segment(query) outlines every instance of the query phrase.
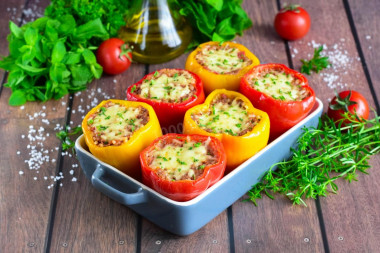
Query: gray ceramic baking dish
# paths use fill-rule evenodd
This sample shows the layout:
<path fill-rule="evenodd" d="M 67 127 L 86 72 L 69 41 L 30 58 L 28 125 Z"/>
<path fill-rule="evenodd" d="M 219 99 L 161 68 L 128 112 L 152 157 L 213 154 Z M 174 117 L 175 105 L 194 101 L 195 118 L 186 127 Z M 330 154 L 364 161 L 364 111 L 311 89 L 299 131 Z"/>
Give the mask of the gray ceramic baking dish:
<path fill-rule="evenodd" d="M 269 169 L 272 164 L 286 159 L 291 155 L 290 148 L 295 145 L 298 137 L 301 133 L 304 126 L 311 127 L 316 127 L 323 110 L 323 103 L 317 98 L 316 104 L 311 113 L 305 119 L 271 143 L 258 153 L 242 164 L 200 195 L 192 200 L 184 202 L 180 202 L 174 201 L 165 197 L 138 181 L 121 172 L 109 165 L 100 161 L 89 152 L 82 134 L 76 141 L 75 147 L 80 164 L 86 176 L 91 182 L 96 189 L 118 202 L 125 205 L 152 222 L 164 229 L 178 235 L 188 235 L 196 231 L 206 224 L 245 194 L 252 186 L 258 182 L 263 174 Z"/>

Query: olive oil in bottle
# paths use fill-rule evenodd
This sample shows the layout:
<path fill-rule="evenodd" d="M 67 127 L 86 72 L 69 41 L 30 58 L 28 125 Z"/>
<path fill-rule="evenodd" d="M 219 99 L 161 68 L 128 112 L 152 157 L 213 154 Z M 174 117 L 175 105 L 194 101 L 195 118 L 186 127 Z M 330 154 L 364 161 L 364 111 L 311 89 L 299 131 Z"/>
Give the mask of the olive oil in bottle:
<path fill-rule="evenodd" d="M 133 46 L 133 60 L 142 63 L 153 64 L 166 62 L 175 58 L 182 54 L 186 49 L 192 38 L 192 29 L 183 16 L 180 15 L 178 11 L 172 8 L 172 0 L 134 0 L 131 8 L 126 18 L 126 25 L 119 30 L 119 38 Z"/>

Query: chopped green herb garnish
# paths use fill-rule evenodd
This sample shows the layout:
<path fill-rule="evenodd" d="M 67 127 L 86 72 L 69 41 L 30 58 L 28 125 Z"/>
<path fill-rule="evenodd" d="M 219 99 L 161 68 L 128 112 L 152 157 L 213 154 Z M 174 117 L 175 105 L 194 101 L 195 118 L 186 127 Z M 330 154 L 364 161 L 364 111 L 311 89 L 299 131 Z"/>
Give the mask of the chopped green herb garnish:
<path fill-rule="evenodd" d="M 195 143 L 193 146 L 195 147 L 199 147 L 203 144 L 200 142 Z"/>
<path fill-rule="evenodd" d="M 310 75 L 311 73 L 311 71 L 318 73 L 322 70 L 326 68 L 331 65 L 327 56 L 323 57 L 321 55 L 322 49 L 323 51 L 323 46 L 320 46 L 320 47 L 314 50 L 314 54 L 312 59 L 308 61 L 303 59 L 301 59 L 302 64 L 301 68 L 301 72 Z"/>
<path fill-rule="evenodd" d="M 186 162 L 182 161 L 178 158 L 177 157 L 177 162 L 182 165 L 187 165 Z"/>

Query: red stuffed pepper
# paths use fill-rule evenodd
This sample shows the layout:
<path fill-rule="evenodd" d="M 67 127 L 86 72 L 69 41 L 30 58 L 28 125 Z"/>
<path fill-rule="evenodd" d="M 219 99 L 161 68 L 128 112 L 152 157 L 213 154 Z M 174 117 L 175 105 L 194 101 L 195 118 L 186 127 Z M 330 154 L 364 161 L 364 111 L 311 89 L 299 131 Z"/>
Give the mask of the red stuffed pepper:
<path fill-rule="evenodd" d="M 160 125 L 168 131 L 171 126 L 178 130 L 177 125 L 183 122 L 184 114 L 190 108 L 196 105 L 203 103 L 205 98 L 202 81 L 197 75 L 189 71 L 180 69 L 161 69 L 144 76 L 141 80 L 127 89 L 127 100 L 144 102 L 150 104 L 154 109 L 160 122 Z"/>
<path fill-rule="evenodd" d="M 199 135 L 168 134 L 158 138 L 149 146 L 140 153 L 140 159 L 142 170 L 142 175 L 143 183 L 165 196 L 176 201 L 186 201 L 194 198 L 199 195 L 223 177 L 226 165 L 226 155 L 224 151 L 222 143 L 214 137 Z"/>
<path fill-rule="evenodd" d="M 305 76 L 293 70 L 282 64 L 264 64 L 255 66 L 241 79 L 240 92 L 249 98 L 255 108 L 262 110 L 268 113 L 270 120 L 270 140 L 273 140 L 305 118 L 312 109 L 315 103 L 315 94 L 313 90 L 309 85 Z"/>

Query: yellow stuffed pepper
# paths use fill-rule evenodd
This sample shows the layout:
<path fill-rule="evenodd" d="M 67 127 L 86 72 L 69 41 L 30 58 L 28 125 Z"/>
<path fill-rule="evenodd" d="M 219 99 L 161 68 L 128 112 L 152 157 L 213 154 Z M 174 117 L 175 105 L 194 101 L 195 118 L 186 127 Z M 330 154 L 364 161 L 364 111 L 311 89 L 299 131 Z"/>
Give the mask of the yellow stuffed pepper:
<path fill-rule="evenodd" d="M 260 64 L 259 59 L 244 46 L 238 43 L 228 42 L 221 43 L 217 42 L 209 42 L 199 45 L 188 57 L 185 65 L 185 69 L 193 72 L 199 76 L 202 80 L 204 85 L 204 90 L 206 94 L 210 94 L 214 89 L 225 89 L 237 91 L 239 90 L 240 80 L 252 67 Z"/>
<path fill-rule="evenodd" d="M 198 134 L 212 136 L 220 140 L 223 144 L 227 157 L 227 167 L 226 171 L 229 172 L 245 161 L 267 145 L 269 136 L 270 125 L 269 118 L 266 112 L 254 108 L 249 100 L 245 96 L 240 93 L 223 89 L 217 89 L 210 94 L 206 99 L 204 104 L 198 105 L 188 110 L 185 115 L 183 127 L 184 134 Z"/>
<path fill-rule="evenodd" d="M 123 172 L 137 179 L 141 179 L 141 174 L 139 160 L 139 153 L 156 139 L 162 135 L 160 125 L 156 115 L 152 107 L 146 103 L 112 99 L 103 101 L 89 112 L 85 117 L 82 123 L 82 127 L 86 143 L 91 153 L 100 160 L 113 166 Z"/>

